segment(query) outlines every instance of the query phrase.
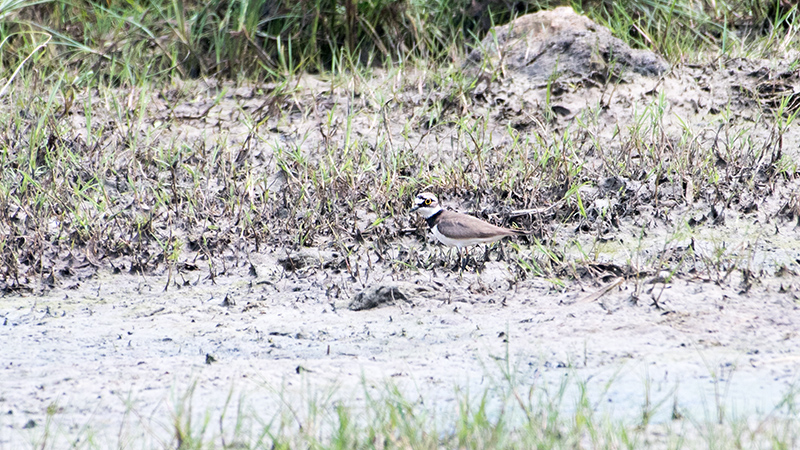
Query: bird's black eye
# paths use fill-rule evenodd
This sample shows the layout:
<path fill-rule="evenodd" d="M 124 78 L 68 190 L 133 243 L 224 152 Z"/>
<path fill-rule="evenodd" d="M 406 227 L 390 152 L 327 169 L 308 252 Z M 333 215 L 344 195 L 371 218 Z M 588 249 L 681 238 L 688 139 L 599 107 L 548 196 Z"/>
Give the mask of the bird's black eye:
<path fill-rule="evenodd" d="M 431 199 L 427 198 L 429 199 L 425 199 L 424 204 L 427 206 L 431 204 Z"/>

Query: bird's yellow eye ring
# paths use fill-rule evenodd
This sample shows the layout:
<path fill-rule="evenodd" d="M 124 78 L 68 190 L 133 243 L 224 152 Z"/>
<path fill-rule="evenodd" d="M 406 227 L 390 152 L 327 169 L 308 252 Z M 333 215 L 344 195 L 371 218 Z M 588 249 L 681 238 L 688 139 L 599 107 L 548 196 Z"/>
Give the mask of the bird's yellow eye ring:
<path fill-rule="evenodd" d="M 425 200 L 424 203 L 427 206 L 429 206 L 431 203 L 432 202 L 429 198 Z"/>

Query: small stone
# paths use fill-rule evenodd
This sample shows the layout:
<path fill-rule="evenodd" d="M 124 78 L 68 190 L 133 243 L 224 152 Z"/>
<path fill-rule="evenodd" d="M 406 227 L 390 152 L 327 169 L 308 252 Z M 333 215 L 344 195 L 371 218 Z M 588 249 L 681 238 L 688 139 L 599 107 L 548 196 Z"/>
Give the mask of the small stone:
<path fill-rule="evenodd" d="M 394 305 L 396 300 L 401 300 L 410 303 L 408 296 L 402 292 L 398 286 L 372 286 L 356 294 L 348 306 L 348 309 L 355 311 L 370 309 L 386 304 Z"/>

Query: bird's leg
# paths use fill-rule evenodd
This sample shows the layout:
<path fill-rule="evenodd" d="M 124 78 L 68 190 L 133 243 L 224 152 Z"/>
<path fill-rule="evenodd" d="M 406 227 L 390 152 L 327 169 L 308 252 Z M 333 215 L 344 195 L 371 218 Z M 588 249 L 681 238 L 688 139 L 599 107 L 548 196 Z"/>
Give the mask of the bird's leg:
<path fill-rule="evenodd" d="M 485 246 L 485 250 L 483 259 L 484 264 L 490 260 L 490 244 L 486 244 Z"/>

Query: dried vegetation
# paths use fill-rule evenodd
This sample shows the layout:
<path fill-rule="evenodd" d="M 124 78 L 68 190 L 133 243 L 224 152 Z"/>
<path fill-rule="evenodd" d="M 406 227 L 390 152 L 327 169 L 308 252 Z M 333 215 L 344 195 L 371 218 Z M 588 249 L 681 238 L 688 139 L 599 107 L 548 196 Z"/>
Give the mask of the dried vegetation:
<path fill-rule="evenodd" d="M 332 266 L 359 278 L 359 271 L 379 263 L 395 272 L 446 265 L 440 254 L 409 243 L 425 241 L 425 230 L 405 212 L 413 193 L 432 186 L 451 204 L 490 219 L 534 230 L 533 236 L 504 252 L 517 277 L 643 276 L 666 272 L 706 277 L 731 265 L 725 258 L 714 263 L 675 229 L 720 226 L 731 212 L 757 222 L 774 219 L 779 224 L 798 220 L 797 167 L 798 58 L 788 50 L 797 38 L 797 8 L 751 12 L 724 23 L 721 12 L 672 16 L 684 32 L 671 42 L 658 5 L 642 3 L 633 16 L 616 16 L 607 3 L 583 5 L 616 31 L 627 23 L 630 43 L 644 47 L 655 34 L 676 66 L 647 92 L 635 91 L 619 73 L 603 71 L 573 82 L 554 76 L 543 85 L 528 84 L 507 72 L 503 64 L 462 68 L 466 29 L 480 30 L 495 4 L 444 11 L 425 19 L 407 4 L 377 5 L 373 11 L 330 12 L 334 4 L 300 2 L 298 8 L 319 14 L 286 14 L 284 21 L 269 22 L 270 11 L 251 16 L 238 2 L 218 11 L 177 3 L 140 8 L 134 17 L 101 5 L 50 4 L 5 10 L 3 73 L 11 84 L 0 109 L 0 287 L 5 292 L 46 289 L 61 283 L 72 286 L 101 267 L 133 273 L 168 272 L 173 283 L 185 283 L 193 270 L 211 279 L 248 260 L 250 252 L 286 254 L 305 246 L 333 249 L 338 256 Z M 598 258 L 598 245 L 661 229 L 671 236 L 640 249 L 647 257 Z M 95 35 L 76 28 L 76 11 L 86 11 L 98 25 Z M 421 24 L 439 23 L 456 10 L 458 19 L 420 36 Z M 681 88 L 710 93 L 705 100 L 681 98 Z M 263 74 L 276 81 L 218 80 Z M 213 26 L 237 20 L 224 35 L 213 35 Z M 706 42 L 689 54 L 687 33 Z M 710 62 L 703 55 L 720 45 L 723 52 Z M 773 271 L 794 269 L 785 261 L 770 265 Z M 768 62 L 781 53 L 795 60 Z M 677 113 L 693 110 L 696 123 Z M 753 272 L 751 267 L 731 263 L 735 270 Z M 53 40 L 39 50 L 44 35 Z M 323 74 L 303 76 L 301 69 Z"/>

